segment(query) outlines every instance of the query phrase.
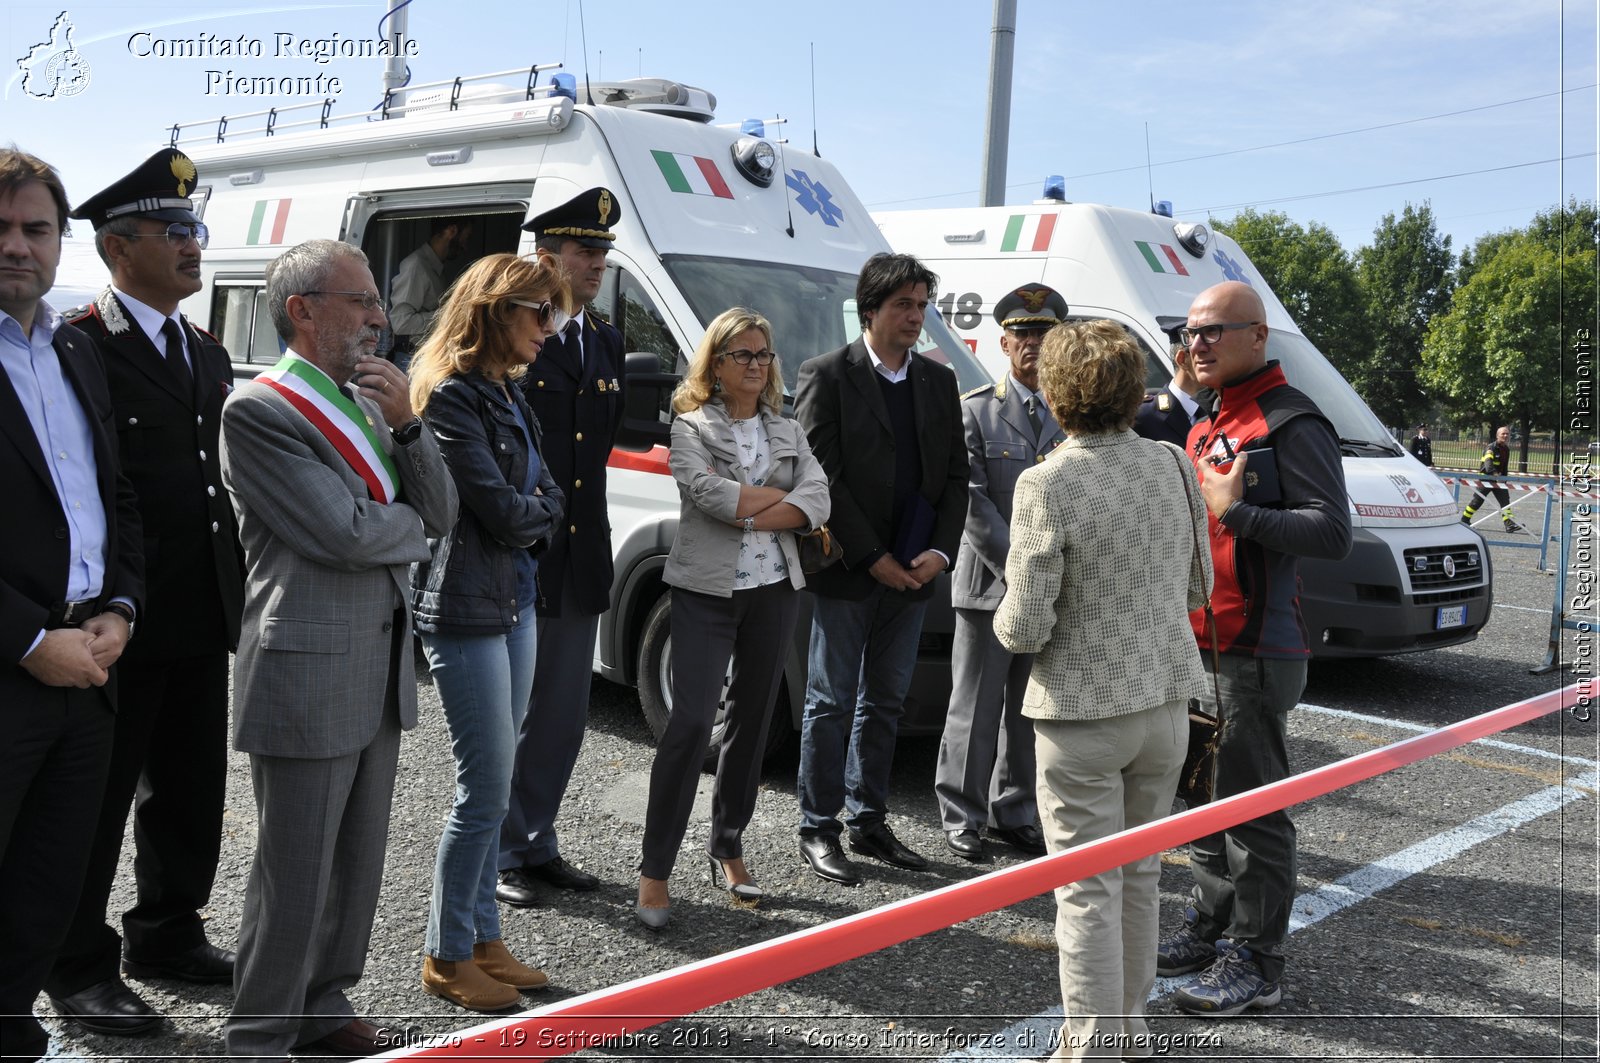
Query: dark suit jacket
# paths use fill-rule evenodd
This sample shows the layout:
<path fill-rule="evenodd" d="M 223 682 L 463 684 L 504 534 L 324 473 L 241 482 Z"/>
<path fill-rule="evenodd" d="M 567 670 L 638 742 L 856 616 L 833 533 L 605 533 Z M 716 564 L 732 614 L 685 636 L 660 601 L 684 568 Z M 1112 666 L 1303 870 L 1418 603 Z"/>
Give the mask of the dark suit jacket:
<path fill-rule="evenodd" d="M 1142 438 L 1171 443 L 1184 449 L 1192 425 L 1184 408 L 1177 396 L 1165 387 L 1146 396 L 1135 415 L 1133 430 Z M 1161 402 L 1164 396 L 1169 408 L 1162 411 Z"/>
<path fill-rule="evenodd" d="M 598 615 L 607 610 L 614 572 L 606 500 L 607 464 L 623 413 L 623 341 L 620 331 L 591 312 L 585 314 L 582 363 L 559 335 L 547 341 L 523 381 L 524 393 L 543 430 L 542 457 L 567 500 L 567 510 L 539 561 L 537 615 L 558 618 L 568 585 L 583 614 Z"/>
<path fill-rule="evenodd" d="M 243 563 L 235 518 L 221 479 L 219 438 L 222 404 L 233 382 L 229 353 L 212 337 L 183 320 L 192 361 L 194 389 L 186 394 L 158 350 L 109 288 L 71 321 L 101 346 L 113 403 L 123 471 L 137 494 L 143 527 L 147 606 L 139 618 L 138 637 L 128 645 L 128 660 L 165 661 L 229 650 L 237 645 L 243 596 Z"/>
<path fill-rule="evenodd" d="M 6 517 L 0 521 L 0 680 L 0 705 L 15 707 L 33 699 L 43 688 L 19 664 L 53 608 L 65 601 L 70 543 L 67 523 L 42 450 L 8 375 L 0 368 L 0 498 L 5 499 Z M 119 472 L 112 406 L 101 356 L 92 341 L 79 330 L 65 323 L 56 332 L 53 345 L 67 379 L 87 415 L 93 437 L 99 489 L 107 520 L 106 567 L 102 600 L 127 596 L 142 613 L 144 596 L 140 522 L 131 485 Z M 102 689 L 110 706 L 115 706 L 114 671 L 112 680 Z"/>
<path fill-rule="evenodd" d="M 894 441 L 887 408 L 863 340 L 858 339 L 848 346 L 808 360 L 800 366 L 795 396 L 796 415 L 830 481 L 831 513 L 828 523 L 844 551 L 843 561 L 808 577 L 808 589 L 829 597 L 861 601 L 878 585 L 867 568 L 893 545 Z M 944 553 L 954 565 L 966 516 L 969 467 L 955 375 L 949 368 L 922 356 L 912 356 L 910 372 L 921 463 L 920 494 L 936 511 L 931 547 Z M 919 599 L 932 594 L 932 583 L 909 595 Z"/>

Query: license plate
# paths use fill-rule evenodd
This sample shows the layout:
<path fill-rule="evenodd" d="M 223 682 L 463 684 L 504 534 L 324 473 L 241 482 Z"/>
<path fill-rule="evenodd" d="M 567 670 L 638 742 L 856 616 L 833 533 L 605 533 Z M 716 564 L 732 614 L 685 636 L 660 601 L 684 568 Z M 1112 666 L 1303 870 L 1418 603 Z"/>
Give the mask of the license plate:
<path fill-rule="evenodd" d="M 1436 630 L 1440 630 L 1465 626 L 1467 619 L 1467 609 L 1466 605 L 1439 607 L 1436 611 L 1436 619 L 1435 626 Z"/>

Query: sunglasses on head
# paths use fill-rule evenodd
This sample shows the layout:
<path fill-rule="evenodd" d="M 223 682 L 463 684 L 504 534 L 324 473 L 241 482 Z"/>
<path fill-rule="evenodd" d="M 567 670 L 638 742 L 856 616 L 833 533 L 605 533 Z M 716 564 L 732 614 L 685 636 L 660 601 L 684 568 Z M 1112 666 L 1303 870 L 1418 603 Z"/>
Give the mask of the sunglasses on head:
<path fill-rule="evenodd" d="M 539 303 L 512 298 L 511 303 L 536 311 L 539 327 L 555 333 L 561 332 L 572 319 L 572 316 L 548 300 Z"/>

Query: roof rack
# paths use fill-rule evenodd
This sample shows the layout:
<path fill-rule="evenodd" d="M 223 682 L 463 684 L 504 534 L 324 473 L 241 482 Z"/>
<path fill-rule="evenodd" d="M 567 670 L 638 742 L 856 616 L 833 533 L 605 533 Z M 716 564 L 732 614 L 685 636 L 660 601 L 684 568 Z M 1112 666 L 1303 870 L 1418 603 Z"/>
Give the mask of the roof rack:
<path fill-rule="evenodd" d="M 227 143 L 229 138 L 270 137 L 290 129 L 313 128 L 325 129 L 338 122 L 375 121 L 391 120 L 415 112 L 454 111 L 465 105 L 540 99 L 554 94 L 556 87 L 554 80 L 542 86 L 537 83 L 540 72 L 562 68 L 563 64 L 556 62 L 387 89 L 379 105 L 369 110 L 332 115 L 335 100 L 331 97 L 293 105 L 181 123 L 170 126 L 170 146 L 179 147 L 206 139 L 204 131 L 214 131 L 214 143 Z M 513 75 L 526 77 L 525 87 L 474 84 Z M 243 128 L 230 128 L 230 124 L 248 122 Z M 283 122 L 281 118 L 294 113 L 295 119 Z M 313 116 L 299 117 L 300 112 L 314 112 Z M 430 94 L 421 90 L 438 89 Z"/>

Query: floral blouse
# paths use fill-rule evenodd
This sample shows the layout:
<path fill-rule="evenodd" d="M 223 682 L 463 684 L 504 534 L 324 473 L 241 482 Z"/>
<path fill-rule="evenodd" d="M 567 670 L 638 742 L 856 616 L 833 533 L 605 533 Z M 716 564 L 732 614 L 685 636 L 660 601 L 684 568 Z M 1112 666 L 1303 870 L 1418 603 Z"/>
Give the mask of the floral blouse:
<path fill-rule="evenodd" d="M 735 591 L 755 588 L 788 579 L 788 571 L 776 532 L 769 530 L 754 530 L 743 534 L 733 585 Z M 764 486 L 771 466 L 768 438 L 759 416 L 746 419 L 729 419 L 739 453 L 739 463 L 746 472 L 750 486 Z"/>

